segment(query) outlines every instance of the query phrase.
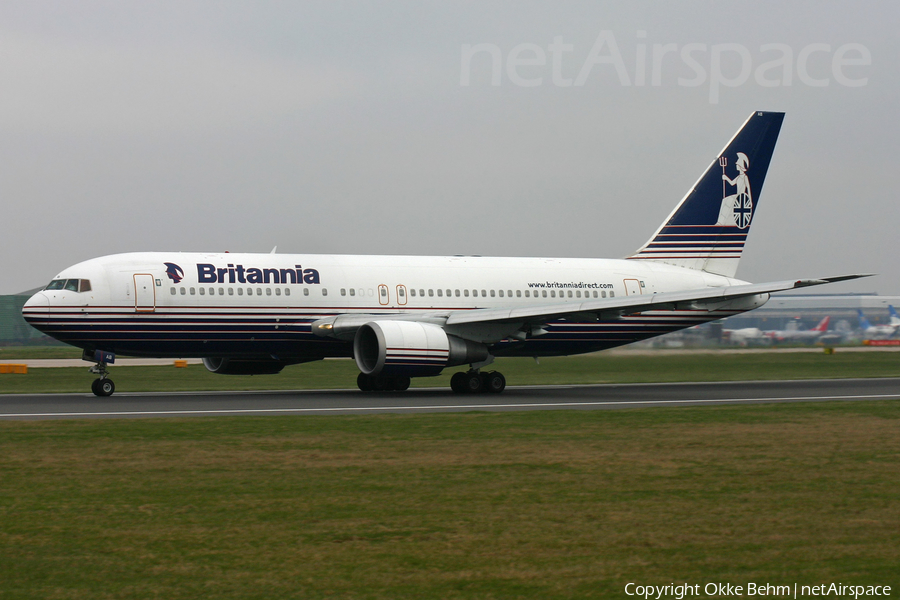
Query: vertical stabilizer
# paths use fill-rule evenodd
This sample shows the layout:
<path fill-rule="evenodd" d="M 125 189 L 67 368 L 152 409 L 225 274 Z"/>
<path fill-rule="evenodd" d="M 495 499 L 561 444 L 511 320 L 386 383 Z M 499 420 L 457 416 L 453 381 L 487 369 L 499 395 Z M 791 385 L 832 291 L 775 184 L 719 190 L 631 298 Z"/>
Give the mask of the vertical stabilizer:
<path fill-rule="evenodd" d="M 870 323 L 864 315 L 861 309 L 857 309 L 858 316 L 860 328 L 864 330 L 868 330 L 872 327 Z"/>
<path fill-rule="evenodd" d="M 816 327 L 813 328 L 813 331 L 820 332 L 827 332 L 830 321 L 830 316 L 826 316 L 818 323 Z"/>
<path fill-rule="evenodd" d="M 750 226 L 757 208 L 764 181 L 785 114 L 774 112 L 754 112 L 685 196 L 648 242 L 629 258 L 656 261 L 731 277 L 735 275 Z"/>

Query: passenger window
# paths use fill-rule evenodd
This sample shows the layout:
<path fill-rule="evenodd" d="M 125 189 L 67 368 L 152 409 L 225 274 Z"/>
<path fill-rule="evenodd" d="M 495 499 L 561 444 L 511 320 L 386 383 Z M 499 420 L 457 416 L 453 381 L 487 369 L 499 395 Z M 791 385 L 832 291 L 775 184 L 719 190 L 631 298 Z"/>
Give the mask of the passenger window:
<path fill-rule="evenodd" d="M 581 291 L 577 289 L 575 293 L 577 298 L 581 298 Z"/>
<path fill-rule="evenodd" d="M 615 293 L 612 289 L 610 292 L 610 298 L 615 297 Z"/>
<path fill-rule="evenodd" d="M 185 295 L 186 293 L 186 289 L 184 288 L 180 288 L 180 293 L 181 295 Z"/>
<path fill-rule="evenodd" d="M 551 290 L 550 295 L 550 296 L 554 298 L 556 297 L 556 293 L 555 290 Z"/>
<path fill-rule="evenodd" d="M 426 296 L 425 295 L 424 289 L 420 289 L 419 291 L 419 295 L 422 297 Z"/>
<path fill-rule="evenodd" d="M 605 298 L 607 297 L 607 294 L 605 290 L 603 291 L 602 292 L 602 297 Z M 597 293 L 595 290 L 593 293 L 595 298 L 597 297 Z"/>
<path fill-rule="evenodd" d="M 456 297 L 460 297 L 460 290 L 458 289 L 455 290 L 455 295 Z"/>
<path fill-rule="evenodd" d="M 228 294 L 233 296 L 234 294 L 234 289 L 232 288 L 228 288 Z"/>
<path fill-rule="evenodd" d="M 451 295 L 451 290 L 449 289 L 447 289 L 446 292 L 447 297 L 450 297 Z"/>
<path fill-rule="evenodd" d="M 443 291 L 442 289 L 438 289 L 437 291 L 437 295 L 438 297 L 442 297 L 443 295 Z"/>
<path fill-rule="evenodd" d="M 303 293 L 304 291 L 304 296 L 309 296 L 309 288 L 304 288 Z"/>
<path fill-rule="evenodd" d="M 290 288 L 285 288 L 285 294 L 286 296 L 290 296 L 291 294 L 291 292 Z"/>
<path fill-rule="evenodd" d="M 530 290 L 526 290 L 525 292 L 525 296 L 526 298 L 530 297 Z"/>
<path fill-rule="evenodd" d="M 410 293 L 411 297 L 416 297 L 416 289 L 410 289 Z"/>
<path fill-rule="evenodd" d="M 470 290 L 466 289 L 462 292 L 464 292 L 464 297 L 469 297 L 469 291 Z"/>
<path fill-rule="evenodd" d="M 498 295 L 499 293 L 499 297 L 504 297 L 504 292 L 503 290 L 499 290 Z"/>
<path fill-rule="evenodd" d="M 522 294 L 521 290 L 517 290 L 516 293 L 516 297 L 521 297 L 522 295 Z"/>
<path fill-rule="evenodd" d="M 573 293 L 570 289 L 567 294 L 568 297 L 571 298 L 573 297 Z"/>
<path fill-rule="evenodd" d="M 341 296 L 346 296 L 346 290 L 345 288 L 341 288 L 340 292 Z"/>
<path fill-rule="evenodd" d="M 399 297 L 404 298 L 406 297 L 405 292 L 405 288 L 401 286 L 398 286 L 398 293 Z"/>
<path fill-rule="evenodd" d="M 387 296 L 387 288 L 385 287 L 381 287 L 380 290 L 380 294 L 382 298 L 388 297 Z"/>
<path fill-rule="evenodd" d="M 434 295 L 433 290 L 431 289 L 428 290 L 428 295 L 429 297 L 433 297 Z"/>
<path fill-rule="evenodd" d="M 322 294 L 323 296 L 327 296 L 328 293 L 326 288 L 322 288 Z"/>
<path fill-rule="evenodd" d="M 195 295 L 195 288 L 191 287 L 190 290 L 190 295 Z"/>
<path fill-rule="evenodd" d="M 354 288 L 350 288 L 349 291 L 350 296 L 354 296 L 355 298 L 355 290 Z"/>
<path fill-rule="evenodd" d="M 272 294 L 272 289 L 270 288 L 266 288 L 266 294 L 267 296 L 271 296 Z"/>
<path fill-rule="evenodd" d="M 170 294 L 172 295 L 176 295 L 176 290 L 173 286 L 171 289 L 170 287 Z"/>
<path fill-rule="evenodd" d="M 490 290 L 490 295 L 491 297 L 495 297 L 495 290 L 491 289 L 493 290 Z"/>
<path fill-rule="evenodd" d="M 542 295 L 545 299 L 547 296 L 547 291 L 545 290 L 542 291 Z"/>
<path fill-rule="evenodd" d="M 257 296 L 261 296 L 263 292 L 261 287 L 256 289 L 256 294 Z"/>
<path fill-rule="evenodd" d="M 221 295 L 225 295 L 224 288 L 220 287 L 218 290 L 218 294 Z"/>
<path fill-rule="evenodd" d="M 201 295 L 205 295 L 205 288 L 201 288 L 203 287 L 199 288 L 199 294 Z"/>
<path fill-rule="evenodd" d="M 276 296 L 280 296 L 281 294 L 281 288 L 275 288 L 275 294 Z"/>
<path fill-rule="evenodd" d="M 238 288 L 237 290 L 237 294 L 240 296 L 243 295 L 243 288 Z"/>

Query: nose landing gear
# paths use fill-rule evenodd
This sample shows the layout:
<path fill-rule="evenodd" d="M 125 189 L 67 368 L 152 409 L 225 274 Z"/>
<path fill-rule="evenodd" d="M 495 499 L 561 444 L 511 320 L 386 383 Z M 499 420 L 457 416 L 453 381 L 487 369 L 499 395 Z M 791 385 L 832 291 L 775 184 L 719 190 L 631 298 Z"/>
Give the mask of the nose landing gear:
<path fill-rule="evenodd" d="M 100 376 L 92 382 L 91 389 L 94 394 L 99 397 L 109 397 L 115 392 L 115 384 L 109 377 L 109 372 L 106 365 L 115 363 L 115 354 L 110 352 L 105 352 L 97 350 L 92 353 L 85 350 L 81 359 L 97 363 L 88 370 L 88 371 Z"/>
<path fill-rule="evenodd" d="M 115 390 L 115 384 L 110 378 L 101 377 L 93 381 L 91 385 L 92 392 L 99 397 L 107 397 L 112 395 Z"/>

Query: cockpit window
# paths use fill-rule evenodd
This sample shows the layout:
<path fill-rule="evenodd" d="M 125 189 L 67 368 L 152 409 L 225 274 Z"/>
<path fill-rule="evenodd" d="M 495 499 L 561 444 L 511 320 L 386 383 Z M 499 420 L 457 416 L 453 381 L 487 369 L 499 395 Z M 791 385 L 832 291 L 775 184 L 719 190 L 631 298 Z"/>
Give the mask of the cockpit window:
<path fill-rule="evenodd" d="M 75 292 L 88 292 L 92 290 L 90 280 L 76 279 L 59 279 L 51 281 L 49 285 L 44 289 L 49 290 L 62 290 L 62 289 Z"/>

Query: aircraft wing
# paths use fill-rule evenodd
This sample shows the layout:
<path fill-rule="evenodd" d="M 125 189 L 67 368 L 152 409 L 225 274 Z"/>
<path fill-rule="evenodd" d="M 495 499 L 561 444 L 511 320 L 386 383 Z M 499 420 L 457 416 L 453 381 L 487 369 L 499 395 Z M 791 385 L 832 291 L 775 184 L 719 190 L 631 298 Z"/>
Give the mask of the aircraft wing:
<path fill-rule="evenodd" d="M 509 308 L 497 308 L 451 311 L 437 311 L 430 313 L 354 314 L 338 315 L 318 320 L 311 324 L 312 333 L 325 337 L 352 339 L 358 329 L 367 323 L 377 320 L 401 320 L 433 323 L 464 338 L 487 342 L 500 340 L 506 337 L 517 337 L 524 327 L 537 328 L 553 320 L 592 321 L 610 319 L 651 310 L 716 310 L 735 300 L 752 296 L 813 286 L 870 276 L 872 274 L 856 274 L 818 279 L 798 280 L 706 288 L 684 291 L 591 300 L 579 303 L 561 303 Z"/>
<path fill-rule="evenodd" d="M 601 315 L 622 316 L 652 310 L 695 309 L 706 309 L 713 310 L 730 301 L 750 296 L 790 290 L 870 276 L 872 274 L 857 274 L 817 279 L 797 280 L 729 286 L 645 295 L 637 295 L 588 301 L 576 304 L 568 303 L 506 309 L 481 309 L 451 312 L 445 325 L 458 325 L 468 323 L 499 322 L 512 322 L 543 323 L 559 319 L 592 315 L 598 319 Z"/>

